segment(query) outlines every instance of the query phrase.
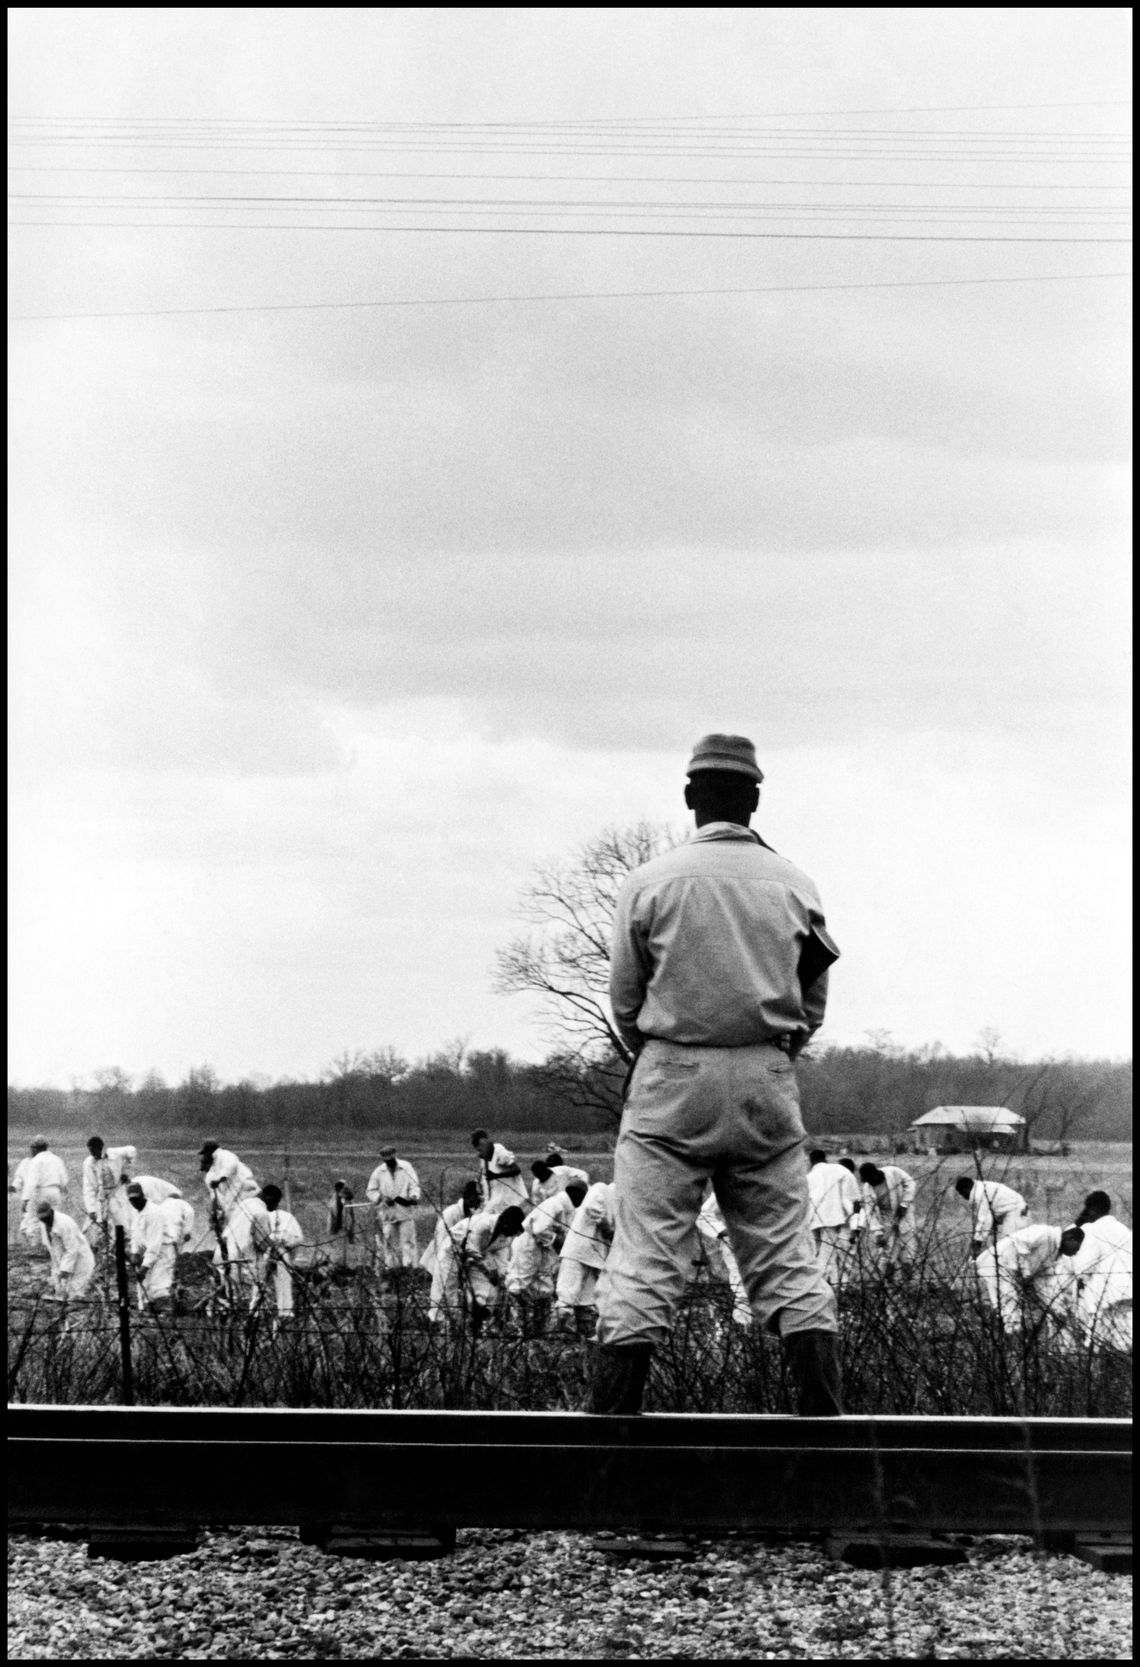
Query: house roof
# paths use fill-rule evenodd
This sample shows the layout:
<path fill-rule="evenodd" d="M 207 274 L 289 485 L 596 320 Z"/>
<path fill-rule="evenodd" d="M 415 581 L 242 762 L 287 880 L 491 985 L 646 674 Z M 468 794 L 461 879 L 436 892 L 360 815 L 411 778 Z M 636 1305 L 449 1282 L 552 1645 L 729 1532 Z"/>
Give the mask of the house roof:
<path fill-rule="evenodd" d="M 1024 1125 L 1024 1118 L 1003 1106 L 958 1105 L 936 1107 L 913 1121 L 909 1127 L 936 1126 L 957 1127 L 971 1132 L 982 1133 L 1014 1129 Z"/>

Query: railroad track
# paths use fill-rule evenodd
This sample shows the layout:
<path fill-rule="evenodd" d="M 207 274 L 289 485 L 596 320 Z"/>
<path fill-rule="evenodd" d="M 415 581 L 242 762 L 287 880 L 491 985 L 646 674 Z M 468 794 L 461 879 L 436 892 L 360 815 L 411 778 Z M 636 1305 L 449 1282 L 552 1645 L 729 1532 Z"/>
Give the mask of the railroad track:
<path fill-rule="evenodd" d="M 1038 1540 L 1131 1534 L 1131 1423 L 1127 1420 L 884 1417 L 819 1420 L 777 1416 L 662 1414 L 628 1418 L 551 1413 L 17 1406 L 9 1408 L 9 1529 L 54 1527 L 127 1537 L 195 1532 L 202 1525 L 299 1524 L 305 1537 L 433 1534 L 445 1542 L 457 1527 L 639 1531 L 645 1533 L 785 1530 L 873 1534 L 1028 1533 Z"/>

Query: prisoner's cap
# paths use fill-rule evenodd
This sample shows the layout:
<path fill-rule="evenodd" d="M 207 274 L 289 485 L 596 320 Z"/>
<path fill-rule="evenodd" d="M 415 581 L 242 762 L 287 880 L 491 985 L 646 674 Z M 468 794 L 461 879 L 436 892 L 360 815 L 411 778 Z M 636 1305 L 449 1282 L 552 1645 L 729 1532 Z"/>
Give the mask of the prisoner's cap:
<path fill-rule="evenodd" d="M 37 1203 L 35 1210 L 36 1216 L 41 1219 L 46 1219 L 54 1214 L 54 1208 L 52 1204 L 46 1200 Z"/>
<path fill-rule="evenodd" d="M 763 782 L 763 773 L 757 762 L 754 744 L 746 736 L 712 733 L 701 738 L 696 744 L 686 770 L 688 777 L 699 771 L 724 771 L 742 774 L 757 783 Z"/>
<path fill-rule="evenodd" d="M 145 1196 L 144 1190 L 140 1184 L 136 1182 L 132 1182 L 127 1187 L 126 1191 L 129 1198 L 141 1197 Z"/>
<path fill-rule="evenodd" d="M 32 1153 L 36 1153 L 40 1151 L 47 1150 L 49 1146 L 47 1139 L 43 1137 L 36 1137 L 30 1143 L 30 1149 Z"/>
<path fill-rule="evenodd" d="M 199 1149 L 198 1156 L 209 1156 L 218 1150 L 218 1142 L 213 1140 L 206 1140 Z"/>
<path fill-rule="evenodd" d="M 397 1147 L 393 1144 L 387 1144 L 381 1148 L 380 1154 L 381 1158 L 396 1157 Z"/>

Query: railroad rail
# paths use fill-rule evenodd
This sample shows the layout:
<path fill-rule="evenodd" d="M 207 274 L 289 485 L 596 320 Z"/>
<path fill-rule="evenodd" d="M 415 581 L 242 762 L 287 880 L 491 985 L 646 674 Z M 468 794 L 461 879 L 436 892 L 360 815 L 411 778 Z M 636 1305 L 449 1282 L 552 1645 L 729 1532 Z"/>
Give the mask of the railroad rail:
<path fill-rule="evenodd" d="M 1121 1419 L 854 1417 L 832 1420 L 763 1415 L 652 1414 L 636 1418 L 541 1412 L 135 1408 L 22 1405 L 9 1408 L 9 1528 L 129 1529 L 293 1523 L 319 1538 L 333 1531 L 452 1534 L 457 1527 L 641 1531 L 811 1531 L 1065 1535 L 1126 1534 L 1131 1530 L 1131 1422 Z"/>

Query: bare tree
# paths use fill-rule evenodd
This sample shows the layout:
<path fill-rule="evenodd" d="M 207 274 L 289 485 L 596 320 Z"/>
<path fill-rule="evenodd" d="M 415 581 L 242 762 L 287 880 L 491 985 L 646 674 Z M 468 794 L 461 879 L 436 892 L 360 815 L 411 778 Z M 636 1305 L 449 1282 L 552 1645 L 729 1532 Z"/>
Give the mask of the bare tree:
<path fill-rule="evenodd" d="M 620 1114 L 621 1085 L 633 1057 L 616 1029 L 608 997 L 609 956 L 613 917 L 619 891 L 628 874 L 650 858 L 678 844 L 681 836 L 669 827 L 642 821 L 631 827 L 606 829 L 564 861 L 539 866 L 521 895 L 517 911 L 532 931 L 516 937 L 497 953 L 494 986 L 498 992 L 539 995 L 543 1025 L 555 1049 L 540 1072 L 547 1084 L 574 1104 Z"/>
<path fill-rule="evenodd" d="M 978 1051 L 988 1067 L 993 1068 L 1003 1057 L 1002 1044 L 1003 1040 L 1001 1032 L 994 1026 L 986 1026 L 979 1031 L 976 1041 Z"/>

